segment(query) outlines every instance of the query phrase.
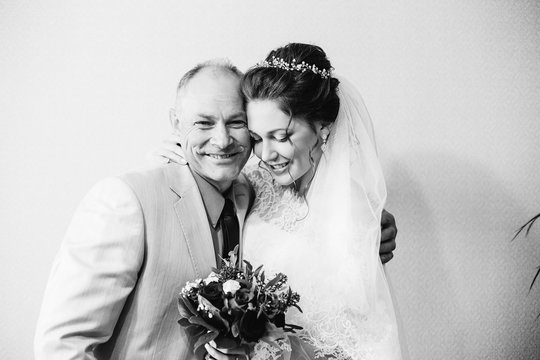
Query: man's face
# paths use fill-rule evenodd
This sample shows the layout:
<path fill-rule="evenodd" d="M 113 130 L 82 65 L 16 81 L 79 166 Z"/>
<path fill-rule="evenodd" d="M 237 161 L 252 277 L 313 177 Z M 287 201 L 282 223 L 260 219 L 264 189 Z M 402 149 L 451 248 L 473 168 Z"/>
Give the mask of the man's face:
<path fill-rule="evenodd" d="M 239 174 L 248 159 L 251 152 L 250 139 L 243 103 L 239 90 L 240 86 L 240 79 L 236 76 L 217 68 L 207 68 L 202 70 L 191 79 L 185 88 L 181 90 L 177 100 L 176 113 L 177 118 L 174 122 L 182 138 L 181 144 L 188 162 L 192 170 L 216 186 L 219 190 L 224 191 Z"/>

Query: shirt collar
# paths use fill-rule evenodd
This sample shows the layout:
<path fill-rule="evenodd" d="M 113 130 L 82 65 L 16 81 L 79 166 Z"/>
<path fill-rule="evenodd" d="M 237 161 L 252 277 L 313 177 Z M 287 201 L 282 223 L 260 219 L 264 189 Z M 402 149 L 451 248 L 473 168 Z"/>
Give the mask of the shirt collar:
<path fill-rule="evenodd" d="M 199 189 L 206 211 L 209 220 L 214 229 L 217 227 L 225 202 L 225 197 L 230 198 L 234 203 L 233 185 L 223 194 L 214 186 L 201 176 L 192 170 L 192 173 Z"/>

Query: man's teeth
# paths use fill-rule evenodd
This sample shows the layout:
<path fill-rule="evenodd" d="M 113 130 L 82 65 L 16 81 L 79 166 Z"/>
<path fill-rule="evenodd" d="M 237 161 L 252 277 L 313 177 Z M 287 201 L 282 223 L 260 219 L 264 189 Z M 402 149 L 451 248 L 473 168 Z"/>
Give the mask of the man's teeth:
<path fill-rule="evenodd" d="M 209 154 L 207 155 L 215 159 L 226 159 L 231 157 L 235 155 L 235 154 Z"/>

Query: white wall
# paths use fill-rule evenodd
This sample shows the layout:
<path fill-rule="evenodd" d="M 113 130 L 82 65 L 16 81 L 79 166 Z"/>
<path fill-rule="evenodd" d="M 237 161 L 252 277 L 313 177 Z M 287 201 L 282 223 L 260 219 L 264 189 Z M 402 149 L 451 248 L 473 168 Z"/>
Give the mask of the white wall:
<path fill-rule="evenodd" d="M 50 266 L 74 208 L 90 186 L 100 178 L 141 165 L 147 153 L 169 132 L 167 114 L 173 101 L 176 82 L 184 71 L 199 61 L 218 56 L 227 56 L 244 69 L 263 58 L 268 50 L 291 41 L 311 42 L 323 46 L 338 71 L 350 77 L 363 93 L 376 127 L 390 194 L 387 208 L 397 216 L 399 250 L 389 267 L 413 359 L 540 359 L 540 321 L 533 321 L 540 310 L 540 284 L 527 293 L 536 266 L 540 264 L 540 223 L 529 237 L 510 242 L 514 229 L 540 210 L 540 9 L 535 0 L 525 1 L 293 1 L 22 1 L 0 1 L 0 216 L 1 222 L 0 281 L 0 359 L 30 359 L 33 331 Z"/>

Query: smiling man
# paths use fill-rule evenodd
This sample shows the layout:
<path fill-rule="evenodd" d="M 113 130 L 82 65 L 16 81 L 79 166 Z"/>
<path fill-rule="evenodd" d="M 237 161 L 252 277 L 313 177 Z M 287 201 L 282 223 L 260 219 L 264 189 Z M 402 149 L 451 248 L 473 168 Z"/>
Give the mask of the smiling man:
<path fill-rule="evenodd" d="M 251 152 L 243 101 L 239 91 L 241 73 L 229 63 L 209 62 L 196 67 L 184 75 L 179 84 L 175 109 L 171 110 L 171 122 L 180 135 L 190 165 L 167 164 L 152 170 L 132 173 L 102 181 L 87 195 L 75 214 L 54 264 L 46 291 L 36 332 L 35 359 L 195 359 L 189 337 L 177 323 L 177 294 L 186 281 L 204 277 L 218 264 L 217 259 L 238 244 L 244 220 L 252 199 L 251 190 L 240 172 Z"/>
<path fill-rule="evenodd" d="M 219 67 L 207 67 L 198 71 L 192 78 L 188 73 L 180 83 L 176 101 L 176 108 L 171 111 L 171 120 L 173 128 L 177 129 L 182 139 L 181 144 L 192 170 L 221 191 L 225 191 L 239 174 L 248 159 L 251 150 L 249 133 L 247 129 L 247 121 L 242 98 L 239 92 L 239 74 Z"/>

